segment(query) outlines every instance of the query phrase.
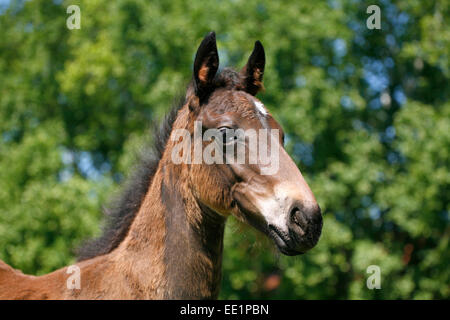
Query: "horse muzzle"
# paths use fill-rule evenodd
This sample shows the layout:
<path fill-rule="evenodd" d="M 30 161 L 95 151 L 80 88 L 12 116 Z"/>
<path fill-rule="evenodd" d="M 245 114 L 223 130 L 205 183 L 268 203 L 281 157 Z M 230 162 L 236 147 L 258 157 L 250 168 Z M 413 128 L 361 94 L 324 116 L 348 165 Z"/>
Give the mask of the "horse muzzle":
<path fill-rule="evenodd" d="M 269 223 L 268 226 L 268 234 L 274 241 L 278 248 L 283 254 L 291 256 L 305 253 L 316 245 L 320 237 L 323 223 L 320 207 L 316 204 L 308 207 L 295 205 L 289 209 L 286 223 L 287 225 L 282 227 Z"/>

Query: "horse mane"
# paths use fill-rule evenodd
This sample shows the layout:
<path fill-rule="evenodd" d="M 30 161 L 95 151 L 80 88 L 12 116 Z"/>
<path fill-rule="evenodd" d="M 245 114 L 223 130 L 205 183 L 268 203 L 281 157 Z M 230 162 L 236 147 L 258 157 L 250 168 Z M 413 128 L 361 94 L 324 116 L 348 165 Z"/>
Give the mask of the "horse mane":
<path fill-rule="evenodd" d="M 146 148 L 140 154 L 138 164 L 135 168 L 133 173 L 128 177 L 121 192 L 118 197 L 112 200 L 108 207 L 104 209 L 105 222 L 102 233 L 99 237 L 86 241 L 77 251 L 78 261 L 86 260 L 91 258 L 109 253 L 117 247 L 125 237 L 139 209 L 144 197 L 147 192 L 162 156 L 178 112 L 184 104 L 184 97 L 178 99 L 178 103 L 174 105 L 159 126 L 154 124 L 153 129 L 153 144 Z"/>
<path fill-rule="evenodd" d="M 118 197 L 112 200 L 108 207 L 104 211 L 105 221 L 101 235 L 84 243 L 77 251 L 78 261 L 86 260 L 109 253 L 115 249 L 123 240 L 126 236 L 131 225 L 150 186 L 153 177 L 156 172 L 160 159 L 161 159 L 178 113 L 184 104 L 185 100 L 184 96 L 179 98 L 177 102 L 172 108 L 160 125 L 153 125 L 153 144 L 141 153 L 140 160 L 133 173 L 126 181 L 122 190 Z M 220 73 L 218 72 L 212 84 L 213 90 L 224 87 L 229 88 L 241 89 L 239 85 L 242 81 L 241 74 L 230 68 L 224 68 Z M 192 81 L 187 88 L 192 88 Z"/>

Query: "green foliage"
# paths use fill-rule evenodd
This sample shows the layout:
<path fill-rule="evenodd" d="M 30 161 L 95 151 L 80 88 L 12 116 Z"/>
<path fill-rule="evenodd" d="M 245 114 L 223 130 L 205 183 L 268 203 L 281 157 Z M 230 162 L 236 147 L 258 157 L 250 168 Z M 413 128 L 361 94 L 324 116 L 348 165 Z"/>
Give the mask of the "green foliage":
<path fill-rule="evenodd" d="M 268 298 L 301 299 L 429 299 L 450 297 L 449 198 L 450 103 L 449 96 L 450 11 L 448 1 L 380 0 L 382 30 L 368 30 L 366 8 L 373 2 L 344 0 L 316 1 L 162 1 L 134 0 L 60 1 L 13 1 L 0 15 L 0 207 L 0 258 L 27 273 L 42 274 L 71 263 L 74 258 L 73 249 L 85 238 L 100 231 L 101 208 L 133 165 L 135 154 L 142 142 L 151 139 L 147 131 L 150 121 L 161 118 L 190 79 L 193 56 L 202 37 L 211 29 L 217 32 L 221 64 L 238 67 L 245 63 L 255 40 L 261 40 L 266 50 L 265 92 L 260 97 L 283 126 L 287 135 L 287 148 L 303 172 L 324 212 L 323 236 L 314 250 L 300 257 L 279 256 L 271 242 L 255 231 L 230 219 L 225 236 L 224 275 L 221 298 L 241 299 Z M 77 3 L 81 9 L 81 30 L 66 29 L 66 7 Z M 381 267 L 381 291 L 366 288 L 367 267 L 373 264 Z"/>

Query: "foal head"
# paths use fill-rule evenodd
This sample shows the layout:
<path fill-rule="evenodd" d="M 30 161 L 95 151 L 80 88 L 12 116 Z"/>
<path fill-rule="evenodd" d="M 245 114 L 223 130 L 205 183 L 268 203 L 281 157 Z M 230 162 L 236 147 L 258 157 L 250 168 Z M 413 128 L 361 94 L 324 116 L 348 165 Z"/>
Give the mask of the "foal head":
<path fill-rule="evenodd" d="M 320 209 L 313 194 L 296 165 L 284 149 L 284 134 L 282 129 L 262 103 L 255 96 L 263 87 L 262 82 L 265 63 L 265 53 L 262 45 L 258 40 L 247 63 L 239 73 L 229 68 L 218 73 L 219 60 L 214 32 L 206 36 L 199 47 L 195 58 L 193 80 L 187 91 L 186 102 L 174 123 L 170 139 L 173 159 L 180 156 L 184 162 L 174 166 L 181 172 L 186 172 L 183 176 L 200 207 L 215 215 L 225 217 L 231 214 L 239 219 L 248 223 L 272 238 L 281 252 L 287 255 L 295 255 L 303 253 L 315 246 L 319 238 L 322 227 L 322 218 Z M 178 147 L 184 141 L 183 148 Z"/>

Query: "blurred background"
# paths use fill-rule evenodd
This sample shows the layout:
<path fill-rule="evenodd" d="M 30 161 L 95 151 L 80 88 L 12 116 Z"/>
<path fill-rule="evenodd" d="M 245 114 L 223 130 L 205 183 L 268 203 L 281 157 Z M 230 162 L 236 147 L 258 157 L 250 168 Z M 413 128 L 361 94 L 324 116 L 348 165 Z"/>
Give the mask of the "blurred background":
<path fill-rule="evenodd" d="M 96 0 L 82 1 L 32 0 L 28 1 L 0 0 L 0 259 L 26 273 L 41 275 L 75 262 L 74 250 L 83 240 L 100 232 L 102 211 L 132 169 L 140 149 L 152 139 L 148 129 L 151 122 L 162 118 L 178 95 L 183 93 L 191 75 L 194 55 L 203 35 L 212 30 L 216 31 L 221 65 L 242 68 L 257 39 L 263 42 L 266 52 L 265 93 L 258 95 L 287 132 L 287 148 L 306 178 L 324 212 L 323 235 L 316 248 L 304 256 L 282 257 L 268 239 L 230 217 L 226 228 L 221 299 L 450 299 L 449 198 L 450 104 L 449 100 L 450 2 L 446 0 L 357 1 L 353 0 L 301 1 L 258 1 L 252 0 L 216 1 Z M 381 7 L 381 30 L 368 30 L 366 8 L 373 3 Z M 81 30 L 70 30 L 66 27 L 67 7 L 72 4 L 80 5 Z M 366 285 L 368 265 L 378 265 L 381 269 L 381 290 L 369 290 Z"/>

